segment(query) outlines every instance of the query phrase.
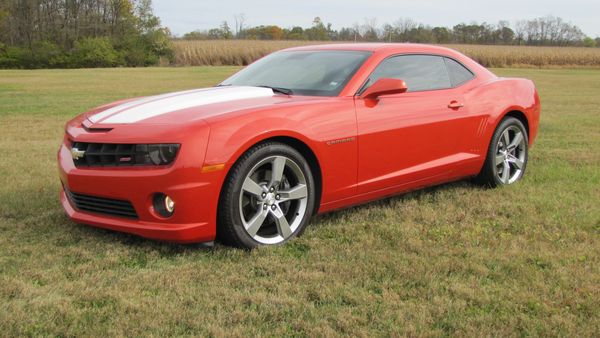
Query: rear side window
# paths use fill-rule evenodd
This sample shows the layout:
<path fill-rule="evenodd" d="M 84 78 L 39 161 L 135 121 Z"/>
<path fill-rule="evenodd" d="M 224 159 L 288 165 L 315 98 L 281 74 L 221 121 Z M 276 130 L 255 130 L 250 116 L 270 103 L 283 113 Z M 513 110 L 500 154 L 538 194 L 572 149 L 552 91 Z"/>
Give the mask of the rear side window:
<path fill-rule="evenodd" d="M 392 78 L 404 80 L 408 87 L 408 92 L 442 89 L 451 88 L 452 84 L 443 58 L 439 56 L 425 55 L 403 55 L 389 58 L 381 62 L 371 75 L 365 87 L 366 89 L 380 78 Z"/>
<path fill-rule="evenodd" d="M 474 77 L 473 73 L 461 64 L 453 59 L 448 58 L 444 58 L 448 71 L 453 86 L 457 86 L 467 82 Z"/>

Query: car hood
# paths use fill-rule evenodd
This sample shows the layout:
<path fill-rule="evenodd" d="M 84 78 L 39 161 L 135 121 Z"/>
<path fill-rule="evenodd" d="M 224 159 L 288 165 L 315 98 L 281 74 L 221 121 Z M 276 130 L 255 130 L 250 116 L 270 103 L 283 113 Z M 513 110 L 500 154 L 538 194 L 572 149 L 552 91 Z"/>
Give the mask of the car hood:
<path fill-rule="evenodd" d="M 163 124 L 186 123 L 232 112 L 259 108 L 293 101 L 304 100 L 309 98 L 295 97 L 284 95 L 275 95 L 270 88 L 240 86 L 215 87 L 177 92 L 116 102 L 97 108 L 85 114 L 86 124 L 91 127 L 100 127 L 108 125 L 131 124 Z"/>

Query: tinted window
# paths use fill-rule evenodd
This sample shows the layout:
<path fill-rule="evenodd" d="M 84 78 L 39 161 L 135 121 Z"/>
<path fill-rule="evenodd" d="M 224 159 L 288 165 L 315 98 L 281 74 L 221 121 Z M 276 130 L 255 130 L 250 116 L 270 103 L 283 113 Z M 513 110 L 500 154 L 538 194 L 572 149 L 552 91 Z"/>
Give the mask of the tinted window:
<path fill-rule="evenodd" d="M 379 65 L 371 75 L 365 88 L 369 86 L 380 78 L 392 78 L 404 80 L 408 87 L 409 92 L 448 88 L 452 87 L 450 79 L 443 58 L 438 56 L 422 55 L 404 55 L 386 59 Z"/>
<path fill-rule="evenodd" d="M 445 58 L 445 60 L 448 70 L 453 86 L 457 86 L 464 83 L 468 81 L 474 77 L 473 73 L 466 68 L 461 64 L 453 59 Z"/>
<path fill-rule="evenodd" d="M 222 82 L 221 85 L 247 86 L 267 86 L 291 89 L 295 95 L 335 96 L 339 94 L 351 77 L 371 54 L 370 52 L 358 51 L 284 51 L 274 53 L 265 57 L 254 63 Z"/>

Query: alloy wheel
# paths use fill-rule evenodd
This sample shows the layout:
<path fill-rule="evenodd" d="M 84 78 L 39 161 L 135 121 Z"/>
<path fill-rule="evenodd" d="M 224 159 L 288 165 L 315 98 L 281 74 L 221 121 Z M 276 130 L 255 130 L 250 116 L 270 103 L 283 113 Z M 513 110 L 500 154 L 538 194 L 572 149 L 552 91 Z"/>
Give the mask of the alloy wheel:
<path fill-rule="evenodd" d="M 255 165 L 245 177 L 239 197 L 239 209 L 242 222 L 245 230 L 251 238 L 262 244 L 278 244 L 290 237 L 299 227 L 306 214 L 308 193 L 307 180 L 299 165 L 289 158 L 285 156 L 278 155 L 265 158 Z"/>
<path fill-rule="evenodd" d="M 496 170 L 496 176 L 502 184 L 511 184 L 518 180 L 522 175 L 526 159 L 526 146 L 525 138 L 522 131 L 516 126 L 513 125 L 506 128 L 502 133 L 497 142 L 494 163 Z"/>

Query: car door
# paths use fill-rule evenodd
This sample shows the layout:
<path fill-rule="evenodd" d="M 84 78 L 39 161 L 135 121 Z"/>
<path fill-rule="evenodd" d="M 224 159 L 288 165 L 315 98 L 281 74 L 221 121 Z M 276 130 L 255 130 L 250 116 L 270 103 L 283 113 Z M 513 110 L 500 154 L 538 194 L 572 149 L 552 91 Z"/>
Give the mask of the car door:
<path fill-rule="evenodd" d="M 462 152 L 458 147 L 460 134 L 465 132 L 464 118 L 468 116 L 468 107 L 463 101 L 463 97 L 459 88 L 454 88 L 443 57 L 431 55 L 401 55 L 388 58 L 381 62 L 371 75 L 363 90 L 380 78 L 392 78 L 404 80 L 409 88 L 406 93 L 382 96 L 374 103 L 356 96 L 355 103 L 357 114 L 358 144 L 358 193 L 365 193 L 389 188 L 431 178 L 451 175 L 452 164 L 468 159 L 475 155 Z"/>

